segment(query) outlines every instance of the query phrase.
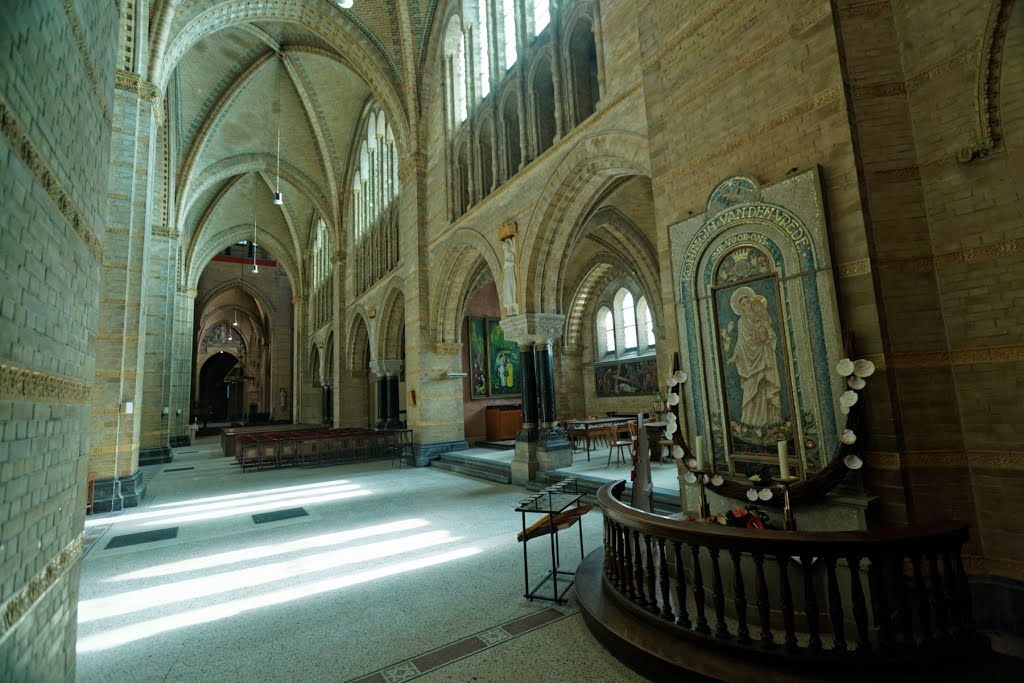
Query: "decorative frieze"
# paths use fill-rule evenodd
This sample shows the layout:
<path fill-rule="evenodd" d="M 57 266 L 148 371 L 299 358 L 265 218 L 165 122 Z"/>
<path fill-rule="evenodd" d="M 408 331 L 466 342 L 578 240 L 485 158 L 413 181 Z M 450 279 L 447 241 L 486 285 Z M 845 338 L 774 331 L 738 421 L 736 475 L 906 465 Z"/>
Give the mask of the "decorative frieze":
<path fill-rule="evenodd" d="M 0 609 L 0 641 L 7 633 L 32 607 L 53 584 L 81 557 L 83 548 L 83 537 L 78 535 L 16 594 L 9 599 Z"/>
<path fill-rule="evenodd" d="M 77 235 L 97 261 L 102 260 L 102 244 L 70 196 L 47 166 L 28 137 L 23 127 L 16 119 L 11 109 L 5 101 L 0 100 L 0 130 L 9 142 L 12 149 L 46 192 Z"/>
<path fill-rule="evenodd" d="M 0 364 L 0 399 L 46 403 L 84 403 L 90 401 L 91 385 L 80 380 L 55 375 L 10 364 Z"/>

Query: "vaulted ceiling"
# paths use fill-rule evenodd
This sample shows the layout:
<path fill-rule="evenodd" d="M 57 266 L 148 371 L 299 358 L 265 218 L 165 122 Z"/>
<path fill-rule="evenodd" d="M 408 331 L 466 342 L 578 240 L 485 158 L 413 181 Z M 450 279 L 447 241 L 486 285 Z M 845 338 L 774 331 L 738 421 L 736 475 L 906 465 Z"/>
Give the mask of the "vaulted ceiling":
<path fill-rule="evenodd" d="M 322 217 L 336 235 L 342 218 L 350 159 L 367 102 L 378 99 L 398 132 L 409 128 L 408 74 L 419 72 L 420 57 L 438 0 L 355 0 L 353 8 L 343 9 L 330 0 L 265 0 L 259 4 L 238 0 L 178 0 L 151 4 L 151 77 L 164 91 L 168 108 L 168 159 L 175 182 L 172 220 L 181 230 L 187 245 L 187 267 L 193 284 L 210 256 L 234 241 L 251 238 L 253 221 L 258 225 L 257 241 L 279 260 L 297 287 L 316 217 Z M 279 186 L 284 196 L 284 206 L 273 205 L 270 194 Z"/>

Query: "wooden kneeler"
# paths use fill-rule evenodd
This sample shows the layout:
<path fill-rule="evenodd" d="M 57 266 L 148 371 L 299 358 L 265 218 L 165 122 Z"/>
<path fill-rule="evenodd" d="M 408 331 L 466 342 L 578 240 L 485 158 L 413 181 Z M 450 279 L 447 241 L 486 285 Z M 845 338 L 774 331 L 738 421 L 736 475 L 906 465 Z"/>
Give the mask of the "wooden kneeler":
<path fill-rule="evenodd" d="M 525 539 L 528 540 L 545 535 L 551 532 L 551 526 L 549 519 L 553 522 L 554 528 L 559 531 L 569 528 L 575 524 L 581 516 L 590 511 L 593 506 L 588 504 L 583 504 L 575 508 L 552 515 L 546 515 L 530 526 L 525 531 Z M 524 542 L 524 532 L 517 532 L 517 542 Z"/>

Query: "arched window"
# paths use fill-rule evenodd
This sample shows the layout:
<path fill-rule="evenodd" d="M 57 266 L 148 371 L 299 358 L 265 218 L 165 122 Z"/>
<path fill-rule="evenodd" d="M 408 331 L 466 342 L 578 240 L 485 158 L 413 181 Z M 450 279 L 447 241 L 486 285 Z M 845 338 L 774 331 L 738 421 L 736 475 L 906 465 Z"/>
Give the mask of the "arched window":
<path fill-rule="evenodd" d="M 445 63 L 448 85 L 448 98 L 450 117 L 450 126 L 452 130 L 468 118 L 467 95 L 467 82 L 465 40 L 460 21 L 458 16 L 453 16 L 449 24 L 445 37 Z"/>
<path fill-rule="evenodd" d="M 616 349 L 614 321 L 612 313 L 607 307 L 601 307 L 598 312 L 597 319 L 597 337 L 603 347 L 601 355 L 613 353 Z"/>
<path fill-rule="evenodd" d="M 611 305 L 602 305 L 598 310 L 595 321 L 597 336 L 597 358 L 613 354 L 618 357 L 629 355 L 646 355 L 654 351 L 655 341 L 652 316 L 645 297 L 635 298 L 632 292 L 624 287 L 619 287 L 615 292 Z"/>
<path fill-rule="evenodd" d="M 393 131 L 380 105 L 373 101 L 365 111 L 358 152 L 352 171 L 352 235 L 357 248 L 354 265 L 357 289 L 363 291 L 396 265 L 398 260 L 397 211 L 398 182 L 397 171 L 397 150 Z"/>
<path fill-rule="evenodd" d="M 549 0 L 532 0 L 532 32 L 534 36 L 539 35 L 550 22 L 550 4 Z"/>
<path fill-rule="evenodd" d="M 516 33 L 515 16 L 515 0 L 499 0 L 501 4 L 501 21 L 503 37 L 502 42 L 504 61 L 504 68 L 507 70 L 513 67 L 518 60 Z"/>
<path fill-rule="evenodd" d="M 653 347 L 656 343 L 653 321 L 650 309 L 644 296 L 637 301 L 636 309 L 638 322 L 643 331 L 640 340 L 640 347 Z"/>
<path fill-rule="evenodd" d="M 321 218 L 317 223 L 315 240 L 313 246 L 310 264 L 310 293 L 309 312 L 314 329 L 322 326 L 331 318 L 333 307 L 333 289 L 331 285 L 332 266 L 330 241 L 325 222 Z"/>
<path fill-rule="evenodd" d="M 619 308 L 622 318 L 624 345 L 625 349 L 632 349 L 637 347 L 637 327 L 633 296 L 628 290 L 619 290 L 625 293 L 623 294 Z"/>
<path fill-rule="evenodd" d="M 477 52 L 476 61 L 476 70 L 479 81 L 478 94 L 480 99 L 486 98 L 490 91 L 489 31 L 488 0 L 478 0 L 476 43 Z"/>

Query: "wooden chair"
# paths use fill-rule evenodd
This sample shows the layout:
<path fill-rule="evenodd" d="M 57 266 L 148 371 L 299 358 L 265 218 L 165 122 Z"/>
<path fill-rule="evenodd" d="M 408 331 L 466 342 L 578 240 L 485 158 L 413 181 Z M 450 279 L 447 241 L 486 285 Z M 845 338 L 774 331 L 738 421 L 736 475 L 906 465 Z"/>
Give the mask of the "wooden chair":
<path fill-rule="evenodd" d="M 616 460 L 617 464 L 626 464 L 627 458 L 631 458 L 632 450 L 634 446 L 634 442 L 632 438 L 627 435 L 622 435 L 623 425 L 612 425 L 606 428 L 606 435 L 609 445 L 609 457 L 606 467 L 610 466 L 611 462 L 612 452 L 616 451 Z M 626 456 L 623 455 L 623 449 L 627 450 Z M 633 423 L 635 430 L 635 423 Z"/>

